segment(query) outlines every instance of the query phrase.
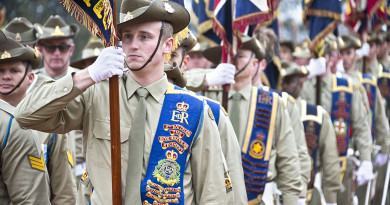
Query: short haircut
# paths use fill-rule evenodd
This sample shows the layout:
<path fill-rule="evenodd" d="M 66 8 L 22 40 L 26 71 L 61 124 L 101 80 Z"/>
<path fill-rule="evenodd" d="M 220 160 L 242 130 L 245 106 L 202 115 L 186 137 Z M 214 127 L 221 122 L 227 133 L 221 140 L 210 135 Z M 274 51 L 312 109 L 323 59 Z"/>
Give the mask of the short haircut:
<path fill-rule="evenodd" d="M 164 21 L 163 24 L 162 40 L 167 40 L 169 38 L 173 36 L 173 29 L 172 25 L 168 22 Z"/>

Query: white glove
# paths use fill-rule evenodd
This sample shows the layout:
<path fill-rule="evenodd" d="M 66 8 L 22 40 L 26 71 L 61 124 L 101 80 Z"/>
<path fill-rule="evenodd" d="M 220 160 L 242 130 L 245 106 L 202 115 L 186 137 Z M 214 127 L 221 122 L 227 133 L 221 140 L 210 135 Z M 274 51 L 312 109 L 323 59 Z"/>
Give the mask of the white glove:
<path fill-rule="evenodd" d="M 310 62 L 308 66 L 306 66 L 306 68 L 309 72 L 308 78 L 312 78 L 312 77 L 320 75 L 326 72 L 326 61 L 324 57 L 319 57 L 321 58 L 311 59 L 310 58 Z"/>
<path fill-rule="evenodd" d="M 326 205 L 337 205 L 337 203 L 326 203 Z"/>
<path fill-rule="evenodd" d="M 235 83 L 234 78 L 234 76 L 236 68 L 234 65 L 227 63 L 221 63 L 212 71 L 208 73 L 207 73 L 205 78 L 209 86 L 218 86 L 226 84 L 233 84 Z"/>
<path fill-rule="evenodd" d="M 337 67 L 337 71 L 343 73 L 345 72 L 345 70 L 343 66 L 343 60 L 342 59 L 340 60 L 339 61 L 336 66 Z"/>
<path fill-rule="evenodd" d="M 363 160 L 359 168 L 356 173 L 357 177 L 357 185 L 360 186 L 368 182 L 374 178 L 373 171 L 373 167 L 371 161 L 369 161 L 365 160 L 364 162 Z"/>
<path fill-rule="evenodd" d="M 104 48 L 94 63 L 87 68 L 90 76 L 96 83 L 111 77 L 115 75 L 122 76 L 124 68 L 124 59 L 125 55 L 120 47 L 116 48 L 112 46 L 113 47 L 110 47 Z"/>
<path fill-rule="evenodd" d="M 365 56 L 369 56 L 370 48 L 369 44 L 368 43 L 364 43 L 361 48 L 356 50 L 356 54 L 358 55 L 358 58 L 361 58 Z"/>
<path fill-rule="evenodd" d="M 378 153 L 375 160 L 374 166 L 376 167 L 380 167 L 384 165 L 384 163 L 385 165 L 388 159 L 388 154 Z"/>
<path fill-rule="evenodd" d="M 299 198 L 298 201 L 298 205 L 306 205 L 306 198 Z"/>

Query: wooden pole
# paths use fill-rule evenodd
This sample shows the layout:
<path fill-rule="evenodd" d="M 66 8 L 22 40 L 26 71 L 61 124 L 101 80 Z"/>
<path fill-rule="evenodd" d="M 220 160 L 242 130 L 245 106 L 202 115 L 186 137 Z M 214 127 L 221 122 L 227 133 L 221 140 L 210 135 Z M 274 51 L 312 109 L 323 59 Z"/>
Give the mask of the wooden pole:
<path fill-rule="evenodd" d="M 228 94 L 230 89 L 230 85 L 229 84 L 225 84 L 221 87 L 223 88 L 222 93 L 222 105 L 225 110 L 228 111 Z M 228 53 L 227 48 L 225 44 L 223 44 L 222 49 L 222 63 L 230 63 L 228 59 Z"/>
<path fill-rule="evenodd" d="M 121 155 L 120 132 L 120 120 L 119 99 L 119 95 L 118 76 L 114 76 L 109 79 L 109 89 L 110 111 L 110 119 L 111 153 L 111 162 L 112 184 L 112 199 L 114 205 L 122 205 L 121 176 Z M 117 30 L 117 23 L 116 0 L 113 0 L 113 22 L 115 29 L 115 33 Z M 117 46 L 117 39 L 115 39 L 115 46 Z"/>

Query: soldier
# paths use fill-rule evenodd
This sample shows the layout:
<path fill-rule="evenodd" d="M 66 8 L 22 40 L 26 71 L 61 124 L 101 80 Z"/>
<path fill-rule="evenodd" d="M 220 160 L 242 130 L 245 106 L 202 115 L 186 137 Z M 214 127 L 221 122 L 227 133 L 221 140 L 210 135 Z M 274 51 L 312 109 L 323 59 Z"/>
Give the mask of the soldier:
<path fill-rule="evenodd" d="M 321 85 L 320 104 L 331 116 L 332 122 L 335 128 L 335 132 L 338 146 L 341 169 L 341 176 L 343 183 L 345 189 L 341 189 L 337 198 L 339 204 L 350 204 L 352 199 L 351 197 L 352 185 L 352 162 L 348 157 L 348 147 L 354 147 L 350 145 L 350 134 L 349 130 L 352 129 L 352 136 L 353 142 L 360 154 L 360 158 L 361 164 L 356 173 L 358 181 L 362 184 L 372 179 L 371 149 L 372 143 L 371 135 L 367 118 L 368 113 L 363 102 L 364 89 L 358 87 L 353 85 L 352 81 L 332 75 L 330 71 L 331 66 L 326 65 L 327 71 L 321 75 Z M 305 81 L 301 94 L 301 97 L 311 103 L 316 103 L 316 78 Z M 329 52 L 324 58 L 329 59 Z M 327 61 L 329 64 L 331 61 Z"/>
<path fill-rule="evenodd" d="M 223 175 L 223 164 L 221 155 L 222 149 L 217 127 L 212 118 L 211 111 L 198 99 L 189 94 L 188 91 L 178 89 L 168 82 L 163 70 L 165 55 L 169 53 L 173 45 L 172 34 L 182 30 L 188 25 L 190 17 L 185 8 L 174 2 L 164 2 L 160 0 L 148 1 L 134 1 L 124 0 L 120 12 L 121 19 L 118 30 L 121 35 L 123 49 L 111 47 L 104 49 L 94 64 L 85 69 L 54 82 L 47 83 L 38 88 L 19 106 L 16 118 L 25 126 L 48 131 L 67 132 L 74 129 L 83 129 L 85 134 L 82 142 L 87 144 L 86 155 L 88 176 L 94 187 L 91 199 L 92 204 L 111 204 L 112 200 L 110 159 L 109 102 L 107 95 L 109 88 L 108 81 L 103 81 L 114 75 L 122 75 L 125 61 L 131 73 L 119 79 L 121 119 L 122 181 L 122 200 L 127 204 L 177 203 L 182 204 L 226 204 L 226 189 Z M 58 90 L 53 93 L 49 90 Z"/>
<path fill-rule="evenodd" d="M 308 46 L 309 46 L 308 42 L 307 41 L 303 41 L 305 42 L 302 42 L 294 48 L 294 51 L 292 55 L 293 55 L 294 59 L 293 61 L 298 65 L 301 66 L 305 66 L 309 65 L 310 60 L 311 58 L 311 54 Z"/>
<path fill-rule="evenodd" d="M 302 188 L 300 174 L 300 169 L 292 164 L 298 163 L 298 157 L 289 117 L 286 110 L 284 109 L 282 100 L 277 93 L 260 88 L 252 87 L 251 74 L 257 65 L 259 60 L 264 58 L 264 49 L 262 52 L 259 42 L 253 38 L 248 38 L 243 43 L 237 54 L 237 73 L 235 79 L 235 83 L 229 93 L 229 114 L 238 139 L 239 143 L 242 148 L 242 158 L 248 201 L 252 204 L 258 204 L 263 200 L 266 204 L 273 203 L 273 198 L 275 181 L 282 193 L 283 201 L 289 204 L 297 204 L 299 194 Z M 266 66 L 262 60 L 262 69 Z M 221 56 L 216 53 L 215 57 Z M 245 127 L 248 121 L 248 128 Z M 243 112 L 243 110 L 248 110 L 248 112 Z M 255 102 L 259 99 L 259 103 Z"/>
<path fill-rule="evenodd" d="M 74 177 L 74 171 L 72 170 L 73 162 L 72 156 L 68 149 L 67 135 L 51 133 L 37 132 L 40 138 L 44 154 L 46 157 L 46 163 L 50 179 L 51 195 L 50 199 L 52 204 L 74 204 L 76 195 L 76 183 Z M 26 44 L 33 45 L 37 42 L 41 29 L 37 29 L 38 27 L 33 26 L 25 17 L 15 17 L 4 29 L 5 33 L 16 40 L 17 40 Z M 34 80 L 27 90 L 28 93 L 37 87 L 43 82 L 52 79 L 48 76 L 34 73 L 31 74 L 34 75 Z"/>
<path fill-rule="evenodd" d="M 35 131 L 28 129 L 22 128 L 13 118 L 15 107 L 26 95 L 27 88 L 33 81 L 34 76 L 31 71 L 39 65 L 42 59 L 41 55 L 38 51 L 28 47 L 24 47 L 10 38 L 6 38 L 4 34 L 0 30 L 0 51 L 1 55 L 0 62 L 0 126 L 1 124 L 0 139 L 1 146 L 0 155 L 1 158 L 0 163 L 1 176 L 0 185 L 0 198 L 1 204 L 50 204 L 49 199 L 50 194 L 48 173 L 46 169 L 44 156 L 39 145 L 39 139 Z"/>
<path fill-rule="evenodd" d="M 283 75 L 283 90 L 291 95 L 295 98 L 300 110 L 300 117 L 304 125 L 306 140 L 312 164 L 311 169 L 311 179 L 308 186 L 307 199 L 308 204 L 321 204 L 321 200 L 320 191 L 322 190 L 325 201 L 329 205 L 336 204 L 337 193 L 340 187 L 340 168 L 338 160 L 338 152 L 334 130 L 329 114 L 320 106 L 316 106 L 305 101 L 300 98 L 300 93 L 303 86 L 303 78 L 307 77 L 309 73 L 304 67 L 296 65 L 295 63 L 282 61 Z M 316 174 L 321 174 L 321 180 L 320 184 L 322 185 L 319 190 L 313 185 L 317 182 L 314 181 Z"/>
<path fill-rule="evenodd" d="M 279 42 L 280 46 L 280 59 L 283 60 L 293 61 L 293 59 L 294 43 L 292 41 L 282 40 Z"/>
<path fill-rule="evenodd" d="M 357 86 L 363 85 L 368 100 L 367 107 L 371 110 L 369 110 L 371 118 L 368 119 L 371 125 L 371 132 L 373 143 L 379 147 L 380 151 L 376 150 L 377 154 L 373 157 L 375 161 L 374 165 L 380 167 L 384 165 L 387 161 L 390 141 L 388 121 L 386 117 L 385 109 L 380 92 L 377 86 L 376 78 L 372 76 L 355 71 L 355 65 L 357 57 L 356 51 L 360 46 L 358 40 L 352 36 L 341 36 L 343 43 L 340 47 L 340 53 L 343 59 L 343 65 L 345 72 L 342 76 L 347 78 L 352 79 Z M 374 56 L 368 57 L 366 62 L 376 61 L 376 46 L 374 46 L 373 41 L 375 41 L 376 36 L 370 35 L 367 42 L 370 43 L 370 48 L 374 50 L 369 52 Z M 361 203 L 364 203 L 365 199 L 365 187 L 360 186 L 357 190 L 357 195 Z M 378 71 L 370 69 L 373 73 Z"/>
<path fill-rule="evenodd" d="M 205 99 L 211 108 L 220 133 L 223 153 L 226 160 L 227 168 L 226 172 L 229 173 L 232 184 L 234 196 L 228 193 L 228 204 L 247 204 L 248 202 L 246 196 L 245 198 L 246 193 L 241 161 L 240 147 L 239 147 L 237 139 L 227 113 L 221 105 L 216 101 L 205 98 Z M 187 66 L 191 59 L 187 54 L 193 48 L 197 41 L 196 37 L 190 32 L 187 38 L 181 41 L 180 42 L 179 47 L 172 52 L 169 64 L 174 65 L 179 65 L 172 69 L 165 65 L 165 73 L 167 74 L 168 80 L 171 80 L 181 87 L 185 85 L 186 80 L 180 71 Z"/>

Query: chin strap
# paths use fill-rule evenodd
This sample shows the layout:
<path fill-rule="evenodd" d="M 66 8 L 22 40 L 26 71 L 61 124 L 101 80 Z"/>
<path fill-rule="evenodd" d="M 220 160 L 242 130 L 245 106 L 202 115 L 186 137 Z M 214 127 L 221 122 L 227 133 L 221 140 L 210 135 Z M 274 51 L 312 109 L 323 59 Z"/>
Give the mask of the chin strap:
<path fill-rule="evenodd" d="M 235 77 L 245 70 L 248 66 L 250 64 L 252 57 L 253 59 L 254 53 L 252 52 L 251 56 L 246 65 L 236 73 L 235 73 L 234 77 Z"/>
<path fill-rule="evenodd" d="M 164 21 L 162 21 L 162 23 L 159 36 L 158 42 L 156 47 L 154 51 L 146 63 L 141 67 L 137 69 L 130 68 L 127 64 L 126 60 L 125 62 L 126 64 L 131 71 L 138 71 L 143 69 L 153 58 L 159 47 L 161 41 L 162 35 L 164 28 Z"/>
<path fill-rule="evenodd" d="M 20 87 L 20 86 L 24 80 L 28 72 L 28 66 L 29 66 L 28 64 L 25 70 L 25 73 L 23 77 L 19 83 L 10 91 L 6 93 L 0 92 L 0 94 L 4 95 L 8 95 L 15 91 L 16 89 Z"/>
<path fill-rule="evenodd" d="M 256 72 L 252 78 L 252 83 L 254 81 L 256 77 L 259 72 L 260 68 L 260 62 L 257 67 Z"/>

